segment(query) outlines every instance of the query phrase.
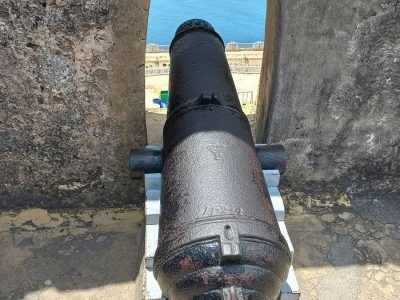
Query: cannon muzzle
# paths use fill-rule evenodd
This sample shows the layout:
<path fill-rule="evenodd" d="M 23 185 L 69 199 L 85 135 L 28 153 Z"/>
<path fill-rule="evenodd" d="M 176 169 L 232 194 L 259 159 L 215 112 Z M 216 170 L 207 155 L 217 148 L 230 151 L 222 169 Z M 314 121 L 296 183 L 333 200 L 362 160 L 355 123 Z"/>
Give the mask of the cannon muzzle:
<path fill-rule="evenodd" d="M 241 108 L 227 60 L 223 41 L 210 24 L 202 20 L 191 20 L 182 24 L 178 29 L 170 47 L 171 63 L 168 112 L 163 134 L 164 149 L 149 149 L 145 157 L 150 160 L 149 169 L 162 171 L 162 183 L 159 240 L 154 262 L 154 274 L 163 292 L 169 300 L 194 299 L 277 299 L 281 288 L 287 277 L 290 261 L 290 253 L 286 242 L 279 229 L 263 175 L 260 158 L 264 166 L 284 168 L 286 157 L 281 146 L 259 146 L 257 150 L 252 137 L 249 123 Z"/>

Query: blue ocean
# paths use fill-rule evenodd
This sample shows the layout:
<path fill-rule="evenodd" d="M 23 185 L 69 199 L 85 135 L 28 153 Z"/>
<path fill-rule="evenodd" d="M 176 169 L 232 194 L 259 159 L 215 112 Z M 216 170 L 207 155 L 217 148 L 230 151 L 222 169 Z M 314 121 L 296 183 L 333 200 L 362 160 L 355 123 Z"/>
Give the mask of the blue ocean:
<path fill-rule="evenodd" d="M 147 37 L 147 44 L 154 43 L 161 45 L 169 45 L 178 26 L 183 22 L 192 18 L 200 18 L 209 21 L 226 42 L 252 43 L 258 41 L 264 41 L 265 24 L 266 16 L 266 0 L 253 0 L 249 1 L 237 0 L 151 0 L 150 8 L 148 32 Z"/>

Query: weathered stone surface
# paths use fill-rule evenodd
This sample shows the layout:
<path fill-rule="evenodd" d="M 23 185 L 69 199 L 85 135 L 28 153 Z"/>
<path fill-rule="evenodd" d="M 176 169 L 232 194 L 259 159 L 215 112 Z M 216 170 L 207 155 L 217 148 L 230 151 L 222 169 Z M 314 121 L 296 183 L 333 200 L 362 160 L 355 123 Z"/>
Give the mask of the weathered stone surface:
<path fill-rule="evenodd" d="M 0 246 L 2 253 L 0 257 L 0 299 L 33 299 L 37 300 L 52 299 L 141 299 L 141 292 L 142 280 L 140 272 L 144 250 L 144 214 L 142 210 L 134 209 L 122 209 L 82 209 L 78 212 L 64 210 L 56 212 L 51 212 L 40 209 L 33 209 L 14 212 L 0 213 Z"/>
<path fill-rule="evenodd" d="M 351 237 L 344 235 L 338 234 L 337 241 L 333 243 L 329 251 L 328 255 L 328 259 L 331 264 L 336 265 L 349 265 L 358 263 L 357 259 L 353 252 L 352 246 L 352 241 Z"/>
<path fill-rule="evenodd" d="M 357 186 L 350 190 L 351 202 L 355 209 L 364 217 L 373 221 L 378 221 L 386 223 L 395 223 L 400 224 L 400 182 L 398 178 L 391 178 L 383 177 L 385 178 L 370 179 L 357 183 Z"/>
<path fill-rule="evenodd" d="M 384 174 L 399 175 L 400 167 L 399 153 L 400 133 L 400 4 L 397 0 L 337 1 L 314 0 L 300 1 L 270 0 L 280 7 L 276 10 L 277 16 L 273 16 L 278 25 L 267 28 L 267 37 L 272 35 L 269 31 L 278 28 L 280 34 L 275 46 L 279 51 L 270 52 L 269 60 L 263 63 L 274 65 L 274 70 L 264 67 L 261 79 L 257 137 L 258 142 L 284 143 L 289 154 L 289 163 L 286 176 L 292 183 L 314 180 L 329 180 L 345 176 L 350 171 L 367 176 Z"/>
<path fill-rule="evenodd" d="M 310 194 L 285 191 L 289 210 L 285 222 L 295 250 L 294 261 L 294 266 L 303 299 L 395 299 L 400 291 L 400 280 L 399 276 L 400 266 L 400 254 L 398 250 L 400 246 L 400 240 L 398 239 L 399 225 L 380 221 L 384 219 L 385 212 L 381 210 L 382 216 L 371 221 L 359 214 L 354 207 L 349 207 L 346 202 L 337 201 L 341 195 L 334 193 L 329 194 L 325 190 L 323 194 L 316 193 Z M 373 202 L 368 206 L 379 214 L 380 203 Z M 320 204 L 308 206 L 300 199 L 311 198 L 310 202 Z M 336 227 L 347 233 L 336 232 Z M 324 230 L 315 230 L 321 228 L 321 220 L 324 226 Z M 343 218 L 343 216 L 351 214 L 351 218 Z M 320 201 L 331 198 L 332 202 Z M 292 215 L 292 211 L 296 211 L 296 215 Z"/>
<path fill-rule="evenodd" d="M 131 182 L 128 169 L 129 148 L 144 146 L 146 139 L 144 112 L 144 54 L 149 0 L 33 0 L 5 0 L 0 3 L 0 208 L 25 207 L 53 207 L 108 206 L 120 204 L 136 204 L 143 200 L 141 182 Z"/>

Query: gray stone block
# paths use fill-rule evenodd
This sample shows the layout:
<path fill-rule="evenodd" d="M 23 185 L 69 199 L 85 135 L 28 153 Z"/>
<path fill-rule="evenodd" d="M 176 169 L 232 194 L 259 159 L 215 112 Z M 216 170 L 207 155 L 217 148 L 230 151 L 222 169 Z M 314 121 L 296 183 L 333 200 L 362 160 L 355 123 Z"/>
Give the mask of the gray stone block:
<path fill-rule="evenodd" d="M 146 141 L 144 100 L 144 57 L 148 7 L 147 0 L 52 1 L 4 0 L 0 4 L 0 204 L 0 209 L 11 209 L 19 207 L 43 207 L 50 208 L 73 207 L 92 207 L 137 204 L 143 201 L 143 182 L 131 180 L 128 167 L 129 148 L 145 146 Z"/>

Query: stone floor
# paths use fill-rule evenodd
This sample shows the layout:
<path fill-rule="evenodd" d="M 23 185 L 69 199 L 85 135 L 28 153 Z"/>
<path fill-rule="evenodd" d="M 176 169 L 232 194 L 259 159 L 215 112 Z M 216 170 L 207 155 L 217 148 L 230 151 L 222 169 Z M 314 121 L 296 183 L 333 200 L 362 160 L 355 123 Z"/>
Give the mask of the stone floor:
<path fill-rule="evenodd" d="M 76 212 L 50 212 L 38 209 L 32 209 L 19 212 L 9 212 L 0 214 L 0 299 L 41 299 L 69 299 L 138 299 L 141 292 L 140 268 L 144 251 L 144 214 L 142 210 L 128 209 L 88 210 Z"/>
<path fill-rule="evenodd" d="M 0 216 L 0 299 L 140 299 L 142 294 L 141 265 L 143 254 L 144 218 L 142 210 L 132 209 L 118 209 L 52 212 L 38 209 L 31 209 L 18 212 L 3 212 Z M 399 299 L 400 291 L 400 219 L 391 217 L 399 213 L 400 200 L 397 193 L 394 197 L 378 197 L 371 200 L 366 196 L 364 203 L 367 207 L 353 201 L 345 194 L 335 191 L 311 195 L 283 188 L 282 193 L 287 206 L 287 217 L 286 222 L 295 250 L 294 264 L 302 293 L 302 299 Z"/>
<path fill-rule="evenodd" d="M 364 201 L 370 214 L 364 215 L 365 207 L 358 205 L 354 206 L 355 201 L 350 201 L 347 195 L 337 192 L 320 194 L 316 196 L 312 196 L 299 192 L 292 192 L 288 190 L 283 190 L 284 200 L 287 205 L 287 213 L 286 223 L 295 251 L 294 265 L 302 294 L 302 299 L 321 299 L 326 300 L 335 299 L 358 300 L 377 299 L 400 299 L 400 218 L 394 221 L 380 218 L 391 208 L 392 200 L 396 201 L 397 210 L 400 210 L 400 199 L 396 193 L 393 199 L 378 196 L 372 203 Z M 375 211 L 375 216 L 369 215 Z"/>

